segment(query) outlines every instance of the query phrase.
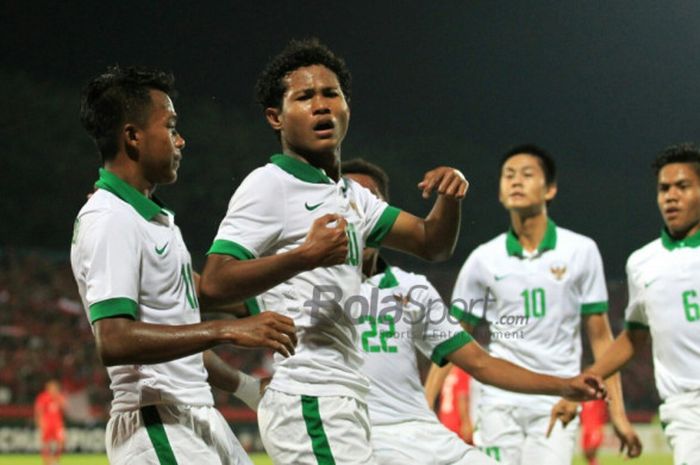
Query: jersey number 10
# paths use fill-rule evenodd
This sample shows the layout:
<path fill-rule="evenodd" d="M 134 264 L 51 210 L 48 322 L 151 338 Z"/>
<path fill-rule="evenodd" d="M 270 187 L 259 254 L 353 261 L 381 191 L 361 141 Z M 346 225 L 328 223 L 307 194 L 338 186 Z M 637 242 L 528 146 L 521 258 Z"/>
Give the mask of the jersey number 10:
<path fill-rule="evenodd" d="M 526 289 L 521 294 L 524 301 L 524 307 L 525 317 L 529 318 L 531 316 L 537 318 L 541 318 L 545 316 L 546 312 L 546 300 L 544 288 L 535 288 L 530 290 Z"/>

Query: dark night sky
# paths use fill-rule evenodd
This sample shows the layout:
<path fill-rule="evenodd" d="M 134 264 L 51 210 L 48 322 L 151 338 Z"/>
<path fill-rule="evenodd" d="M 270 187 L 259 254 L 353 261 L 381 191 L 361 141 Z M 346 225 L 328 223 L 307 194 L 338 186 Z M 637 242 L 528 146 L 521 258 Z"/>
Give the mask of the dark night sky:
<path fill-rule="evenodd" d="M 177 76 L 180 93 L 212 100 L 237 108 L 264 124 L 252 100 L 252 86 L 262 65 L 292 37 L 317 36 L 346 59 L 353 74 L 352 124 L 343 156 L 362 155 L 354 151 L 374 146 L 386 149 L 373 157 L 380 165 L 403 155 L 398 148 L 404 139 L 419 145 L 424 158 L 408 160 L 401 172 L 391 171 L 395 204 L 415 202 L 414 186 L 423 172 L 439 163 L 460 167 L 472 183 L 460 247 L 451 264 L 457 267 L 471 248 L 506 228 L 508 219 L 496 201 L 497 161 L 500 153 L 515 143 L 530 141 L 543 145 L 556 155 L 560 168 L 560 193 L 550 213 L 559 224 L 593 237 L 599 243 L 610 277 L 623 277 L 624 261 L 631 251 L 657 236 L 660 226 L 649 165 L 657 151 L 672 143 L 697 139 L 700 77 L 700 1 L 518 1 L 507 0 L 456 2 L 328 2 L 306 1 L 202 2 L 120 2 L 110 7 L 101 2 L 5 2 L 0 9 L 0 66 L 24 71 L 32 77 L 77 87 L 110 63 L 140 63 L 171 69 Z M 260 143 L 268 151 L 272 140 Z"/>

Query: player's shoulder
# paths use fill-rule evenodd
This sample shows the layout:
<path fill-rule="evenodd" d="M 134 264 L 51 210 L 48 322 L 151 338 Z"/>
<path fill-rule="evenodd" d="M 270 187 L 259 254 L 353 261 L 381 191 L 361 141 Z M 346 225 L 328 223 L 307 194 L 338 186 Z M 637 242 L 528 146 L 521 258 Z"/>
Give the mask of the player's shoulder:
<path fill-rule="evenodd" d="M 588 236 L 560 226 L 556 226 L 557 242 L 562 244 L 564 246 L 573 247 L 598 248 L 595 240 Z"/>
<path fill-rule="evenodd" d="M 470 253 L 470 257 L 477 258 L 492 257 L 499 254 L 506 255 L 507 251 L 506 245 L 507 235 L 505 231 L 485 242 L 480 244 Z"/>
<path fill-rule="evenodd" d="M 109 191 L 102 189 L 97 189 L 90 197 L 80 210 L 77 216 L 78 220 L 83 225 L 93 224 L 97 225 L 101 224 L 107 227 L 122 225 L 127 225 L 134 222 L 136 218 L 135 211 L 131 205 Z"/>
<path fill-rule="evenodd" d="M 632 269 L 639 268 L 649 261 L 656 257 L 659 253 L 663 251 L 663 246 L 660 238 L 657 238 L 632 252 L 627 260 L 627 268 Z"/>
<path fill-rule="evenodd" d="M 412 287 L 418 285 L 431 285 L 427 277 L 424 275 L 407 271 L 401 268 L 392 266 L 391 270 L 400 286 L 405 287 Z"/>

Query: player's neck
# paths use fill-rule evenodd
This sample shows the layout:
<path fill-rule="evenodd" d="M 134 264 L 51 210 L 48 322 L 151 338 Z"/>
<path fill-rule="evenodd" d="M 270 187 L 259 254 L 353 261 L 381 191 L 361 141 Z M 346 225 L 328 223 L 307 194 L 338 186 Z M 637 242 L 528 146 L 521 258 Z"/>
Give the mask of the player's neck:
<path fill-rule="evenodd" d="M 338 149 L 330 153 L 300 153 L 287 146 L 283 146 L 283 153 L 287 155 L 324 171 L 327 176 L 337 182 L 340 178 L 340 153 Z"/>
<path fill-rule="evenodd" d="M 155 186 L 147 181 L 143 176 L 135 163 L 127 161 L 125 163 L 118 155 L 114 160 L 106 161 L 104 165 L 105 169 L 118 177 L 125 182 L 133 187 L 145 196 L 150 198 L 151 194 L 155 190 Z"/>
<path fill-rule="evenodd" d="M 543 239 L 547 229 L 548 217 L 545 208 L 541 211 L 532 215 L 522 215 L 516 212 L 511 212 L 511 224 L 514 231 L 518 238 L 519 243 L 523 246 L 523 249 L 529 252 L 535 251 Z"/>

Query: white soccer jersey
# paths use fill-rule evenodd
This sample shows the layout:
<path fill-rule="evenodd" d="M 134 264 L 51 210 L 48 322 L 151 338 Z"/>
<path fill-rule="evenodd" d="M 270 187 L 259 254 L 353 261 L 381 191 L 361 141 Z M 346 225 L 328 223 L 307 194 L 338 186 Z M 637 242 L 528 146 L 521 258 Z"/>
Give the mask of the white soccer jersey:
<path fill-rule="evenodd" d="M 664 230 L 661 237 L 636 251 L 628 258 L 627 273 L 629 292 L 629 303 L 625 313 L 627 328 L 650 329 L 656 385 L 661 398 L 665 400 L 679 394 L 700 390 L 700 233 L 683 240 L 675 241 Z"/>
<path fill-rule="evenodd" d="M 474 250 L 460 271 L 453 294 L 452 311 L 454 315 L 473 324 L 484 317 L 490 325 L 491 338 L 489 349 L 493 356 L 507 360 L 536 372 L 559 376 L 574 376 L 580 372 L 581 348 L 580 332 L 581 315 L 607 312 L 607 293 L 601 257 L 593 240 L 563 228 L 557 227 L 550 219 L 542 242 L 533 254 L 526 253 L 512 231 L 500 235 Z M 515 393 L 483 385 L 481 403 L 488 404 L 524 405 L 536 408 L 548 409 L 559 399 L 554 396 L 537 396 Z"/>
<path fill-rule="evenodd" d="M 344 178 L 335 183 L 321 170 L 287 155 L 274 155 L 268 164 L 253 171 L 241 184 L 234 194 L 209 253 L 226 254 L 242 260 L 274 255 L 295 249 L 303 243 L 315 219 L 329 213 L 342 215 L 347 221 L 349 254 L 345 264 L 331 267 L 321 267 L 301 273 L 280 284 L 248 303 L 250 312 L 275 311 L 294 319 L 297 330 L 298 342 L 294 355 L 287 359 L 275 353 L 275 374 L 269 388 L 289 394 L 313 396 L 353 396 L 363 401 L 368 389 L 368 382 L 359 372 L 361 357 L 356 347 L 357 334 L 353 322 L 353 317 L 346 303 L 347 299 L 360 293 L 362 252 L 365 246 L 378 246 L 394 224 L 400 211 L 380 200 L 359 184 Z"/>
<path fill-rule="evenodd" d="M 71 250 L 71 265 L 87 315 L 91 323 L 103 318 L 124 316 L 148 323 L 171 325 L 182 325 L 200 322 L 200 311 L 191 270 L 191 258 L 172 214 L 110 172 L 101 169 L 96 191 L 81 209 L 76 219 Z M 213 405 L 213 399 L 201 353 L 168 362 L 148 365 L 127 365 L 107 367 L 113 393 L 112 412 L 125 411 L 156 403 L 179 403 L 193 405 Z"/>
<path fill-rule="evenodd" d="M 396 267 L 387 267 L 384 272 L 376 275 L 365 281 L 362 286 L 362 301 L 357 305 L 362 307 L 357 329 L 360 334 L 358 346 L 363 353 L 365 361 L 362 370 L 370 380 L 370 390 L 367 400 L 372 426 L 393 424 L 416 420 L 435 420 L 436 416 L 427 404 L 417 365 L 416 349 L 442 367 L 447 361 L 445 357 L 473 339 L 462 330 L 456 319 L 449 314 L 449 309 L 431 284 L 424 276 L 406 272 Z"/>

